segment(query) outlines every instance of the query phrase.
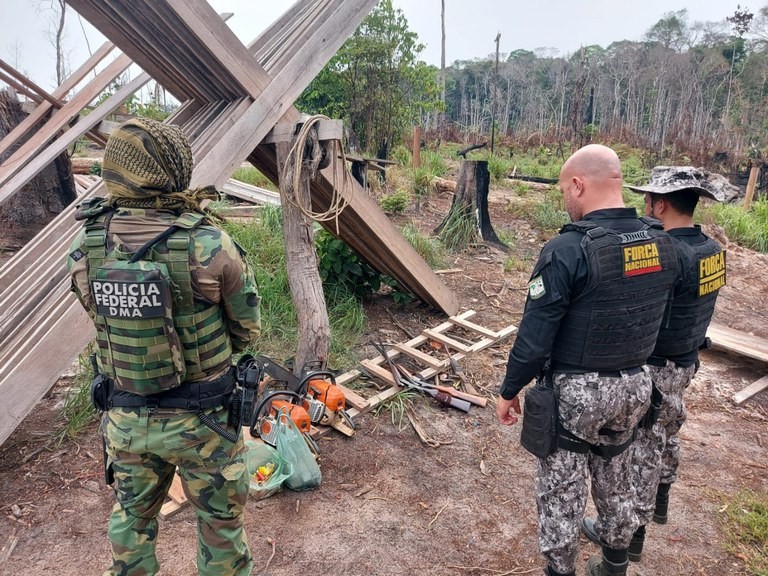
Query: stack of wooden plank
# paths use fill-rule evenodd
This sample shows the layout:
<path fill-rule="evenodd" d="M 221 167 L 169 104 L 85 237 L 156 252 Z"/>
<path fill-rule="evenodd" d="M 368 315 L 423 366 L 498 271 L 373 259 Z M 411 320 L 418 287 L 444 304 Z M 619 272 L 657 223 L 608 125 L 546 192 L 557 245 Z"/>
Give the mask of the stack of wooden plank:
<path fill-rule="evenodd" d="M 93 23 L 130 58 L 148 71 L 129 84 L 135 90 L 152 76 L 184 103 L 169 121 L 181 125 L 191 140 L 196 164 L 192 185 L 222 185 L 243 161 L 249 159 L 277 184 L 279 175 L 273 146 L 260 143 L 278 121 L 295 124 L 300 114 L 290 105 L 363 19 L 377 1 L 301 0 L 246 49 L 203 0 L 138 0 L 129 4 L 118 0 L 72 0 L 71 5 Z M 79 228 L 69 208 L 0 270 L 0 339 L 0 392 L 6 400 L 0 406 L 0 443 L 4 441 L 65 368 L 84 348 L 93 335 L 89 320 L 69 292 L 63 260 L 67 247 Z M 342 191 L 350 205 L 341 215 L 339 235 L 381 271 L 386 272 L 421 299 L 453 315 L 458 309 L 457 300 L 399 233 L 365 192 L 350 180 Z M 44 156 L 67 144 L 63 137 L 46 146 L 40 142 L 62 129 L 61 121 L 77 107 L 69 103 L 54 114 L 56 120 L 35 145 L 24 150 L 25 168 L 7 172 L 0 188 L 0 202 L 17 191 L 19 182 L 44 165 Z M 312 183 L 313 208 L 326 209 L 334 192 L 333 166 Z M 65 134 L 69 139 L 87 132 L 106 116 L 91 118 L 93 111 Z M 112 111 L 128 94 L 120 92 L 103 104 Z M 83 193 L 87 197 L 105 193 L 101 182 Z M 347 166 L 335 166 L 338 174 Z"/>

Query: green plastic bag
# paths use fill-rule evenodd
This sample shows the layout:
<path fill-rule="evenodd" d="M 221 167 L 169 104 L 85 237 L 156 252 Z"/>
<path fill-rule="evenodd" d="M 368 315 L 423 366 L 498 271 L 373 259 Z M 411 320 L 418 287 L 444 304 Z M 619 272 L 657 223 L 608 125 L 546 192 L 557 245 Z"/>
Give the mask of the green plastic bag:
<path fill-rule="evenodd" d="M 280 491 L 284 482 L 292 475 L 292 466 L 282 458 L 276 449 L 262 442 L 248 440 L 246 444 L 246 463 L 249 476 L 249 491 L 252 497 L 258 500 L 266 498 Z M 275 469 L 269 478 L 263 482 L 258 482 L 255 476 L 258 466 L 266 465 L 271 462 L 275 465 Z"/>
<path fill-rule="evenodd" d="M 292 474 L 285 482 L 286 487 L 295 491 L 309 490 L 315 488 L 321 484 L 322 476 L 319 466 L 306 441 L 291 419 L 289 414 L 281 409 L 277 415 L 276 449 L 282 458 L 292 465 Z"/>

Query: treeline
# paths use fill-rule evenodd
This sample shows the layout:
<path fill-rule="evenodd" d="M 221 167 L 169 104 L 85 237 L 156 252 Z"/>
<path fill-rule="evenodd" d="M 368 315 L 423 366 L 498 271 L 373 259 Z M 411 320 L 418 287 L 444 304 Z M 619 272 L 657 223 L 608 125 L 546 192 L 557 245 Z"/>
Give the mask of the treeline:
<path fill-rule="evenodd" d="M 440 101 L 440 71 L 417 60 L 421 47 L 400 10 L 393 9 L 390 0 L 383 0 L 299 100 L 301 109 L 345 118 L 361 149 L 374 153 L 399 143 L 416 122 L 446 138 L 471 141 L 490 136 L 493 125 L 498 138 L 510 138 L 520 142 L 568 141 L 582 144 L 598 136 L 666 153 L 688 154 L 693 161 L 702 162 L 721 151 L 733 156 L 758 154 L 768 143 L 768 5 L 754 14 L 743 8 L 717 22 L 691 23 L 685 10 L 665 14 L 645 35 L 642 41 L 617 41 L 606 47 L 588 46 L 564 57 L 551 50 L 518 50 L 501 55 L 497 68 L 494 54 L 482 59 L 454 62 L 446 71 L 446 103 Z"/>

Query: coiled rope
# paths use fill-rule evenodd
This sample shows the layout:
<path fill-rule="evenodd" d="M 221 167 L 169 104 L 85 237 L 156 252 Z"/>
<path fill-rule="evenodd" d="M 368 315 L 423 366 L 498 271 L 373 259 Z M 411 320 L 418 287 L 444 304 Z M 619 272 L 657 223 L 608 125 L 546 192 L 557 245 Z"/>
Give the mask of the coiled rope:
<path fill-rule="evenodd" d="M 318 136 L 317 130 L 313 130 L 314 126 L 323 120 L 330 120 L 327 116 L 318 114 L 310 117 L 304 122 L 288 154 L 279 180 L 287 184 L 280 189 L 284 199 L 298 208 L 306 217 L 318 222 L 335 220 L 336 233 L 339 233 L 339 216 L 349 203 L 345 194 L 349 183 L 350 174 L 346 168 L 346 158 L 341 141 L 337 139 L 329 141 L 327 153 L 330 157 L 333 168 L 333 176 L 332 181 L 333 191 L 328 209 L 321 212 L 312 211 L 311 205 L 305 206 L 295 192 L 301 188 L 303 178 L 315 178 L 319 169 L 323 155 Z M 337 145 L 339 150 L 343 168 L 342 172 L 341 189 L 338 185 L 338 164 L 335 160 Z M 305 159 L 304 150 L 308 150 L 308 154 Z"/>

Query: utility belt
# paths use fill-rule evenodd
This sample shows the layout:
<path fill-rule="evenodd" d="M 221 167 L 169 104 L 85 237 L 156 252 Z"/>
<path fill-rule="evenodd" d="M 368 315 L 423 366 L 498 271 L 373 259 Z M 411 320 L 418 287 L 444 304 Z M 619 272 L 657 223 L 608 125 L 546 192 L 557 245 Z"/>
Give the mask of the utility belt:
<path fill-rule="evenodd" d="M 159 394 L 143 396 L 115 389 L 112 379 L 98 375 L 92 384 L 92 401 L 98 410 L 104 411 L 114 408 L 142 408 L 146 407 L 154 409 L 177 409 L 193 412 L 218 406 L 228 406 L 229 398 L 235 388 L 235 382 L 234 369 L 230 369 L 216 380 L 208 381 L 185 382 L 175 388 Z"/>
<path fill-rule="evenodd" d="M 637 366 L 624 369 L 608 371 L 596 371 L 580 367 L 555 365 L 555 366 L 552 370 L 553 373 L 578 374 L 591 373 L 589 372 L 595 373 L 600 377 L 606 377 L 619 378 L 623 376 L 630 376 L 642 372 L 643 368 L 642 366 Z"/>
<path fill-rule="evenodd" d="M 559 448 L 581 454 L 591 452 L 605 459 L 613 458 L 627 450 L 635 439 L 638 427 L 651 428 L 658 418 L 663 397 L 660 391 L 653 387 L 651 405 L 627 441 L 614 445 L 595 445 L 587 442 L 560 426 L 557 407 L 557 400 L 552 381 L 552 372 L 547 366 L 540 375 L 535 386 L 526 393 L 521 441 L 522 446 L 542 460 Z M 625 374 L 629 376 L 642 372 L 643 367 L 634 367 L 625 370 L 602 372 L 598 372 L 599 377 L 620 377 Z M 607 428 L 600 428 L 599 433 L 605 436 L 614 436 L 624 433 Z"/>

